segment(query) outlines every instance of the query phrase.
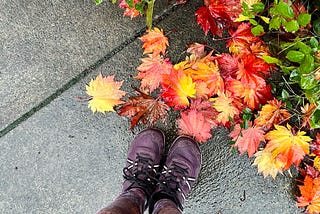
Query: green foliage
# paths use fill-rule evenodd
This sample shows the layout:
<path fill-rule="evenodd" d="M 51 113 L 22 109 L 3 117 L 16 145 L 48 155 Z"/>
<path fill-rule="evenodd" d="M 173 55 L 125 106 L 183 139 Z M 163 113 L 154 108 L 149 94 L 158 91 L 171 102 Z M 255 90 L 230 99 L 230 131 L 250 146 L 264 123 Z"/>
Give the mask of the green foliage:
<path fill-rule="evenodd" d="M 102 3 L 104 1 L 102 0 L 95 0 L 95 2 L 97 5 Z"/>

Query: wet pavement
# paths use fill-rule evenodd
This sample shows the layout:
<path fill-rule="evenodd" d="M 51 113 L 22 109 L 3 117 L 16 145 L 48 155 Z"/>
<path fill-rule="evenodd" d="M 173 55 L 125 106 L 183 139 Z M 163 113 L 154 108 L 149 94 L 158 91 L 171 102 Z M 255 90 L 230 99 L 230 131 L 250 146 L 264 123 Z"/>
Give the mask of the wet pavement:
<path fill-rule="evenodd" d="M 92 0 L 74 1 L 53 0 L 49 1 L 8 1 L 0 0 L 0 95 L 2 99 L 0 103 L 0 213 L 94 213 L 112 201 L 121 189 L 122 172 L 128 147 L 135 134 L 129 131 L 128 120 L 118 116 L 114 113 L 94 114 L 87 108 L 87 103 L 76 101 L 76 97 L 85 97 L 85 85 L 100 72 L 105 75 L 115 74 L 117 80 L 124 80 L 123 90 L 132 91 L 131 86 L 138 83 L 131 77 L 136 75 L 136 68 L 142 55 L 141 43 L 138 38 L 144 31 L 144 18 L 132 19 L 122 17 L 122 10 L 108 2 L 96 7 Z M 296 208 L 292 192 L 292 179 L 288 174 L 278 176 L 275 180 L 258 175 L 256 167 L 251 166 L 253 160 L 230 152 L 226 130 L 219 129 L 214 132 L 214 137 L 201 147 L 203 154 L 203 164 L 199 180 L 187 200 L 184 213 L 302 213 L 301 209 Z M 209 43 L 219 50 L 224 46 L 220 43 L 215 43 L 205 36 L 196 23 L 192 12 L 201 4 L 197 2 L 190 2 L 185 5 L 172 7 L 165 4 L 156 6 L 156 26 L 172 32 L 170 38 L 169 57 L 175 62 L 182 59 L 182 52 L 189 43 L 196 42 Z M 175 138 L 175 128 L 173 123 L 169 121 L 168 125 L 158 125 L 166 132 L 168 145 Z"/>

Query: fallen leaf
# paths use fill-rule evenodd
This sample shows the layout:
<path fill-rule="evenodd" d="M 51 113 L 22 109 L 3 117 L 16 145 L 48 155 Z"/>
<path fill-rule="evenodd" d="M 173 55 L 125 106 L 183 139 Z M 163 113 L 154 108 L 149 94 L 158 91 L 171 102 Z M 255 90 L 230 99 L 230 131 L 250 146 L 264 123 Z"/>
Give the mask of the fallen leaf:
<path fill-rule="evenodd" d="M 275 124 L 277 125 L 282 123 L 288 120 L 291 116 L 289 112 L 285 109 L 283 109 L 284 105 L 282 102 L 274 98 L 273 100 L 268 101 L 268 103 L 264 105 L 263 105 L 258 117 L 254 120 L 254 124 L 263 128 L 263 130 L 267 131 L 271 129 Z"/>
<path fill-rule="evenodd" d="M 192 110 L 182 111 L 181 114 L 181 118 L 177 120 L 179 131 L 177 132 L 181 135 L 186 135 L 194 137 L 199 143 L 201 143 L 205 142 L 211 137 L 212 137 L 210 130 L 211 130 L 211 126 L 210 124 L 205 118 L 202 113 L 201 113 L 194 109 L 190 109 Z"/>
<path fill-rule="evenodd" d="M 284 169 L 288 169 L 292 164 L 298 166 L 303 158 L 309 153 L 309 142 L 313 140 L 309 136 L 305 136 L 306 133 L 303 131 L 299 131 L 295 133 L 292 132 L 291 126 L 287 123 L 287 127 L 278 125 L 274 125 L 275 130 L 269 131 L 265 136 L 265 138 L 268 142 L 266 148 L 267 150 L 271 151 L 273 158 L 280 158 L 284 165 Z"/>
<path fill-rule="evenodd" d="M 142 47 L 144 50 L 143 54 L 148 54 L 159 55 L 160 53 L 164 55 L 165 55 L 166 51 L 166 47 L 169 45 L 168 38 L 164 35 L 163 30 L 155 27 L 154 29 L 148 30 L 147 29 L 147 34 L 143 35 L 145 36 L 140 37 L 140 39 L 143 43 Z"/>
<path fill-rule="evenodd" d="M 121 8 L 125 10 L 123 15 L 126 16 L 130 16 L 128 17 L 134 18 L 140 15 L 141 15 L 140 12 L 133 7 L 130 7 L 127 2 L 126 0 L 120 0 L 119 3 L 119 8 Z M 135 5 L 137 3 L 142 1 L 139 0 L 133 0 L 133 4 Z"/>
<path fill-rule="evenodd" d="M 272 177 L 275 179 L 275 178 L 278 173 L 282 173 L 283 169 L 284 163 L 282 162 L 278 159 L 272 156 L 274 155 L 268 150 L 264 149 L 264 150 L 259 151 L 254 154 L 255 158 L 253 165 L 256 165 L 258 168 L 258 173 L 262 173 L 265 178 L 270 175 Z"/>
<path fill-rule="evenodd" d="M 246 152 L 248 152 L 248 157 L 252 157 L 256 151 L 257 151 L 260 144 L 260 142 L 265 142 L 264 135 L 264 131 L 259 127 L 253 127 L 251 126 L 246 129 L 242 129 L 238 123 L 234 128 L 234 129 L 229 135 L 235 143 L 234 146 L 238 148 L 239 153 L 242 154 Z"/>
<path fill-rule="evenodd" d="M 150 54 L 147 58 L 142 58 L 142 63 L 137 69 L 139 72 L 137 76 L 134 78 L 141 79 L 141 85 L 140 87 L 143 91 L 147 89 L 150 93 L 157 89 L 162 81 L 162 76 L 165 74 L 170 74 L 171 69 L 173 68 L 172 64 L 169 59 L 165 59 L 159 55 L 155 56 L 154 56 Z"/>
<path fill-rule="evenodd" d="M 189 98 L 195 98 L 196 91 L 195 88 L 195 84 L 190 76 L 191 75 L 186 75 L 182 70 L 178 70 L 172 69 L 169 75 L 163 75 L 163 80 L 161 83 L 162 88 L 161 91 L 161 96 L 169 106 L 173 106 L 175 110 L 177 110 L 185 108 L 189 105 Z"/>
<path fill-rule="evenodd" d="M 231 119 L 232 119 L 241 112 L 233 105 L 233 100 L 228 92 L 224 93 L 220 93 L 217 98 L 212 98 L 209 100 L 213 102 L 213 107 L 219 112 L 216 118 L 217 121 L 224 125 Z"/>
<path fill-rule="evenodd" d="M 239 55 L 240 53 L 242 54 L 246 54 L 251 52 L 249 50 L 250 44 L 260 41 L 260 38 L 253 35 L 251 31 L 251 25 L 248 23 L 242 22 L 238 27 L 236 31 L 233 32 L 230 28 L 229 33 L 231 38 L 227 41 L 226 46 L 229 47 L 229 51 L 234 54 Z"/>
<path fill-rule="evenodd" d="M 138 95 L 129 97 L 129 100 L 121 106 L 118 112 L 119 116 L 125 116 L 131 118 L 131 130 L 139 123 L 140 124 L 146 125 L 149 127 L 153 126 L 157 121 L 165 121 L 169 108 L 162 100 L 156 99 L 152 97 L 137 90 Z"/>
<path fill-rule="evenodd" d="M 123 82 L 123 81 L 119 82 L 115 82 L 114 79 L 114 75 L 112 76 L 103 77 L 101 73 L 96 77 L 96 79 L 95 80 L 91 80 L 87 86 L 86 87 L 86 92 L 91 98 L 89 102 L 88 101 L 88 106 L 92 111 L 93 112 L 101 112 L 103 113 L 107 111 L 113 111 L 115 106 L 123 103 L 124 102 L 120 100 L 126 93 L 126 92 L 119 90 Z"/>
<path fill-rule="evenodd" d="M 320 177 L 312 178 L 312 177 L 308 175 L 304 178 L 303 185 L 299 185 L 299 189 L 301 194 L 301 196 L 297 197 L 298 202 L 296 205 L 299 207 L 306 207 L 306 211 L 311 214 L 316 213 L 320 213 Z"/>
<path fill-rule="evenodd" d="M 301 125 L 302 127 L 305 126 L 310 129 L 311 127 L 310 122 L 313 114 L 316 110 L 317 106 L 313 103 L 312 104 L 306 103 L 302 108 L 301 106 L 302 119 L 302 123 Z"/>
<path fill-rule="evenodd" d="M 198 98 L 196 99 L 191 99 L 191 101 L 189 109 L 194 110 L 195 110 L 203 115 L 205 119 L 210 125 L 212 129 L 217 127 L 218 125 L 218 121 L 217 123 L 216 117 L 218 114 L 218 113 L 213 107 L 213 103 L 206 99 L 202 99 Z"/>

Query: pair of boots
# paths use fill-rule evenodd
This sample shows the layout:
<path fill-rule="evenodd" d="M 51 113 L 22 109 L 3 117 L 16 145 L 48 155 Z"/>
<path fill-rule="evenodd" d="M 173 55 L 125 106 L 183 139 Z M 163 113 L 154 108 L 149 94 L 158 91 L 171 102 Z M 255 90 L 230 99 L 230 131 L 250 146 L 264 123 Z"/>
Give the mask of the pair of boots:
<path fill-rule="evenodd" d="M 160 130 L 154 129 L 146 129 L 137 135 L 129 148 L 126 166 L 123 171 L 125 180 L 123 186 L 121 194 L 107 207 L 99 211 L 98 214 L 142 214 L 149 206 L 149 213 L 158 214 L 177 214 L 182 212 L 184 203 L 186 196 L 190 191 L 196 180 L 200 171 L 201 165 L 201 153 L 198 145 L 195 141 L 188 137 L 181 136 L 176 139 L 170 148 L 166 159 L 164 160 L 165 139 L 163 134 Z"/>

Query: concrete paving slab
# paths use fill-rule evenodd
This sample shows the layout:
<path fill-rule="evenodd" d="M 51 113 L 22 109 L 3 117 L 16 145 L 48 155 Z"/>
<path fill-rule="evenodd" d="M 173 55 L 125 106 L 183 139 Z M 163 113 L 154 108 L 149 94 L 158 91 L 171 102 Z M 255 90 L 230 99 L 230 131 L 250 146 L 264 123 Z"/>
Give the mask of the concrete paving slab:
<path fill-rule="evenodd" d="M 130 85 L 138 83 L 127 77 L 136 75 L 135 68 L 139 63 L 138 59 L 141 55 L 140 41 L 135 41 L 99 67 L 95 71 L 37 112 L 31 117 L 0 139 L 0 213 L 8 214 L 15 213 L 94 213 L 112 201 L 121 190 L 122 173 L 128 145 L 135 135 L 128 130 L 129 125 L 127 120 L 113 113 L 101 114 L 92 114 L 87 107 L 87 102 L 77 102 L 72 98 L 85 96 L 85 85 L 101 71 L 104 75 L 115 74 L 117 80 L 125 80 L 123 90 L 132 90 Z M 204 213 L 222 213 L 226 214 L 241 213 L 301 213 L 300 209 L 296 208 L 290 192 L 290 178 L 281 176 L 274 179 L 265 179 L 260 175 L 256 175 L 256 168 L 250 165 L 252 161 L 243 156 L 235 156 L 229 151 L 228 142 L 225 131 L 219 129 L 212 140 L 200 147 L 203 153 L 203 164 L 199 181 L 192 191 L 185 208 L 185 214 Z M 179 59 L 181 51 L 187 43 L 179 40 L 207 42 L 199 28 L 186 28 L 186 24 L 194 22 L 193 17 L 185 17 L 184 14 L 189 14 L 195 8 L 197 3 L 191 2 L 185 7 L 180 8 L 158 25 L 166 30 L 175 28 L 176 32 L 170 35 L 171 41 L 170 52 L 175 60 Z M 169 122 L 168 126 L 161 126 L 164 130 L 168 137 L 168 143 L 172 142 L 175 135 L 172 131 L 174 124 Z"/>
<path fill-rule="evenodd" d="M 144 27 L 144 18 L 137 18 L 133 21 L 127 17 L 123 17 L 123 11 L 109 1 L 105 1 L 102 5 L 96 6 L 94 0 L 70 1 L 59 0 L 45 1 L 32 0 L 24 1 L 16 0 L 10 1 L 0 0 L 0 95 L 1 99 L 0 106 L 0 131 L 4 128 L 45 99 L 91 65 L 95 64 L 99 60 L 132 37 Z M 155 14 L 161 14 L 168 5 L 160 1 L 156 8 Z"/>

